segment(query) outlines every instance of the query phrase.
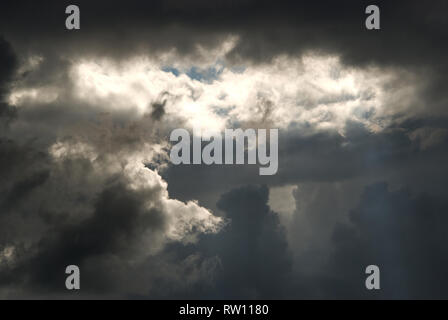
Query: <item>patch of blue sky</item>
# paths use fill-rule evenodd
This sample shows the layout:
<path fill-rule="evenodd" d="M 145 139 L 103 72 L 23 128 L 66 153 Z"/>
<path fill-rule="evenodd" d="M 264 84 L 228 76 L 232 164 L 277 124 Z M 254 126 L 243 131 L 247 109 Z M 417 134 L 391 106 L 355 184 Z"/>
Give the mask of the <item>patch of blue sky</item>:
<path fill-rule="evenodd" d="M 202 82 L 210 83 L 218 79 L 220 74 L 222 73 L 222 69 L 216 69 L 215 67 L 211 67 L 204 69 L 200 69 L 196 67 L 192 67 L 192 68 L 186 71 L 186 75 L 190 77 L 192 79 Z"/>
<path fill-rule="evenodd" d="M 223 72 L 224 68 L 222 65 L 216 64 L 215 65 L 207 68 L 201 68 L 194 66 L 190 68 L 185 70 L 181 70 L 170 66 L 166 66 L 162 67 L 162 71 L 172 73 L 177 77 L 183 74 L 187 75 L 190 78 L 201 82 L 210 83 L 215 80 L 219 79 L 220 74 Z"/>
<path fill-rule="evenodd" d="M 162 67 L 162 71 L 171 73 L 177 77 L 182 74 L 186 75 L 190 78 L 198 81 L 207 83 L 211 83 L 215 80 L 218 80 L 223 71 L 224 71 L 225 67 L 224 63 L 221 61 L 217 61 L 214 65 L 206 68 L 201 68 L 196 66 L 192 66 L 191 68 L 185 70 L 181 70 L 175 67 L 167 66 Z M 245 67 L 241 66 L 237 66 L 235 67 L 231 67 L 230 70 L 235 73 L 242 73 L 245 71 Z"/>
<path fill-rule="evenodd" d="M 162 66 L 162 71 L 174 74 L 177 78 L 179 76 L 181 72 L 176 68 L 167 66 L 163 67 Z"/>

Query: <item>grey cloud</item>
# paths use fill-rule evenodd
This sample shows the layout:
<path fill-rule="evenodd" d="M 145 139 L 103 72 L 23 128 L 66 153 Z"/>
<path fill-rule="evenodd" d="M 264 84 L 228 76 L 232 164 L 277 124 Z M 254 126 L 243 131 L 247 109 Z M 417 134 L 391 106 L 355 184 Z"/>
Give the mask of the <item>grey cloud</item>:
<path fill-rule="evenodd" d="M 0 72 L 0 91 L 1 97 L 3 100 L 5 92 L 8 88 L 9 82 L 11 81 L 18 64 L 17 58 L 10 44 L 2 37 L 0 39 L 0 59 L 1 63 Z"/>
<path fill-rule="evenodd" d="M 110 182 L 94 196 L 92 212 L 86 217 L 80 217 L 80 203 L 90 206 L 92 200 L 75 190 L 72 191 L 76 199 L 76 207 L 69 208 L 69 199 L 63 199 L 61 210 L 67 210 L 73 212 L 50 212 L 58 208 L 57 204 L 53 207 L 44 204 L 48 199 L 40 198 L 40 206 L 31 214 L 20 218 L 17 214 L 17 210 L 2 223 L 2 237 L 0 243 L 2 249 L 11 245 L 15 248 L 12 263 L 6 264 L 0 261 L 2 272 L 0 279 L 1 287 L 8 292 L 5 296 L 0 289 L 0 297 L 45 297 L 49 298 L 64 297 L 72 297 L 65 287 L 65 267 L 74 263 L 82 269 L 83 285 L 83 293 L 72 298 L 94 298 L 107 297 L 111 298 L 160 296 L 162 293 L 157 288 L 157 283 L 164 283 L 170 295 L 194 284 L 204 282 L 213 277 L 216 266 L 213 258 L 205 259 L 196 253 L 185 256 L 173 256 L 157 247 L 163 248 L 167 231 L 171 223 L 165 208 L 158 203 L 159 190 L 133 190 L 123 184 L 118 177 Z M 16 192 L 22 201 L 26 201 L 28 206 L 33 206 L 33 202 Z M 147 207 L 147 201 L 154 201 L 155 206 Z M 3 228 L 7 228 L 12 223 L 15 227 L 7 232 Z M 30 236 L 25 234 L 28 228 L 33 232 Z M 179 277 L 184 277 L 188 281 L 181 283 Z M 166 271 L 172 269 L 175 274 Z"/>
<path fill-rule="evenodd" d="M 48 179 L 49 175 L 49 171 L 41 171 L 43 172 L 38 172 L 28 177 L 14 185 L 10 192 L 7 195 L 3 205 L 6 209 L 6 210 L 16 203 L 18 201 L 22 201 L 26 199 L 26 195 L 30 193 L 33 189 L 38 187 L 44 183 Z"/>
<path fill-rule="evenodd" d="M 153 210 L 147 213 L 143 207 L 143 198 L 138 195 L 127 190 L 123 186 L 117 185 L 106 189 L 99 195 L 95 205 L 93 216 L 78 224 L 72 225 L 56 224 L 50 231 L 39 243 L 36 249 L 37 255 L 26 262 L 27 270 L 26 275 L 31 277 L 31 281 L 45 288 L 50 288 L 60 292 L 65 289 L 61 287 L 65 275 L 62 271 L 67 265 L 76 264 L 82 268 L 85 279 L 84 290 L 90 293 L 100 290 L 110 290 L 110 286 L 114 286 L 113 271 L 111 273 L 103 272 L 91 274 L 90 270 L 96 266 L 89 266 L 89 260 L 99 264 L 103 260 L 111 259 L 115 256 L 133 256 L 140 234 L 149 229 L 154 233 L 154 239 L 166 223 L 163 213 Z M 112 270 L 118 266 L 113 264 L 109 266 Z"/>
<path fill-rule="evenodd" d="M 426 194 L 419 194 L 415 195 L 404 189 L 390 192 L 386 183 L 380 183 L 366 187 L 359 204 L 351 213 L 350 218 L 351 226 L 338 226 L 335 230 L 333 238 L 335 252 L 327 267 L 328 279 L 323 281 L 328 290 L 326 297 L 351 298 L 387 298 L 411 299 L 446 298 L 445 270 L 447 266 L 446 251 L 446 234 L 443 230 L 446 220 L 447 203 L 444 199 Z M 370 294 L 362 286 L 363 268 L 371 264 L 377 264 L 382 270 L 382 290 L 377 293 Z"/>
<path fill-rule="evenodd" d="M 429 5 L 422 6 L 418 1 L 404 3 L 385 1 L 375 2 L 382 10 L 382 31 L 369 33 L 364 27 L 366 1 L 344 1 L 340 2 L 326 1 L 309 2 L 285 1 L 240 1 L 236 3 L 224 1 L 215 1 L 212 6 L 201 0 L 191 1 L 186 5 L 181 1 L 154 1 L 147 3 L 129 0 L 125 11 L 121 2 L 100 1 L 94 2 L 78 1 L 82 14 L 83 27 L 76 33 L 67 34 L 63 24 L 66 3 L 58 1 L 48 1 L 44 5 L 26 1 L 5 3 L 3 13 L 8 15 L 2 19 L 3 25 L 8 24 L 13 27 L 6 33 L 12 37 L 16 34 L 42 48 L 54 44 L 61 50 L 67 49 L 82 52 L 86 50 L 97 50 L 102 47 L 111 48 L 110 55 L 130 47 L 137 50 L 144 46 L 163 48 L 175 47 L 182 52 L 193 50 L 196 43 L 219 43 L 219 34 L 233 33 L 241 36 L 242 40 L 231 55 L 258 60 L 270 58 L 281 53 L 300 53 L 310 49 L 325 50 L 343 55 L 348 63 L 372 63 L 429 65 L 437 61 L 444 61 L 446 33 L 446 21 L 441 15 L 447 5 L 442 1 L 434 1 Z M 29 6 L 41 8 L 35 17 L 33 10 L 23 10 Z M 20 22 L 30 20 L 34 22 L 33 29 Z M 40 34 L 39 43 L 33 38 L 35 34 Z M 123 43 L 132 43 L 127 48 Z M 83 43 L 90 46 L 79 46 Z M 92 42 L 96 37 L 96 45 Z"/>
<path fill-rule="evenodd" d="M 223 195 L 217 204 L 219 208 L 225 212 L 225 216 L 230 219 L 230 225 L 217 235 L 208 236 L 203 245 L 209 254 L 217 255 L 221 261 L 222 271 L 217 274 L 216 287 L 207 297 L 225 299 L 255 299 L 286 298 L 290 289 L 288 279 L 291 275 L 291 257 L 283 228 L 279 222 L 277 213 L 271 211 L 268 205 L 268 188 L 264 186 L 247 186 L 235 189 Z"/>
<path fill-rule="evenodd" d="M 8 124 L 10 120 L 16 116 L 16 109 L 8 104 L 6 100 L 6 95 L 8 91 L 15 72 L 18 66 L 18 60 L 16 55 L 11 46 L 0 34 L 0 130 L 3 131 L 5 130 L 4 126 Z"/>
<path fill-rule="evenodd" d="M 446 114 L 447 34 L 446 3 L 438 0 L 430 3 L 380 1 L 382 28 L 379 32 L 364 30 L 365 1 L 237 1 L 172 1 L 143 2 L 79 1 L 82 19 L 80 32 L 68 32 L 64 27 L 66 2 L 2 1 L 0 13 L 0 29 L 6 40 L 0 38 L 0 120 L 15 124 L 2 127 L 0 142 L 0 251 L 9 244 L 15 247 L 15 263 L 1 266 L 0 288 L 15 291 L 16 296 L 61 297 L 64 265 L 78 263 L 82 268 L 85 297 L 282 298 L 299 297 L 350 298 L 436 298 L 445 297 L 443 270 L 446 266 L 444 233 L 446 205 L 447 139 L 441 132 L 448 129 Z M 107 105 L 90 105 L 74 99 L 68 74 L 71 59 L 111 57 L 121 61 L 137 54 L 155 55 L 175 49 L 180 57 L 188 57 L 193 64 L 202 62 L 196 46 L 201 44 L 207 50 L 217 48 L 229 34 L 240 37 L 236 47 L 224 57 L 228 65 L 267 63 L 280 54 L 298 56 L 310 52 L 339 55 L 345 65 L 357 67 L 373 66 L 385 70 L 406 70 L 416 77 L 386 84 L 389 93 L 400 88 L 401 82 L 418 81 L 418 101 L 412 102 L 408 114 L 398 116 L 382 131 L 374 133 L 360 123 L 346 122 L 344 134 L 316 130 L 311 124 L 292 125 L 280 134 L 279 173 L 271 177 L 259 177 L 257 166 L 173 166 L 160 173 L 167 180 L 170 196 L 185 201 L 195 199 L 215 213 L 230 219 L 230 223 L 220 234 L 201 236 L 197 244 L 175 243 L 133 265 L 129 262 L 139 256 L 139 243 L 145 231 L 150 231 L 156 245 L 168 222 L 161 207 L 148 212 L 142 202 L 160 197 L 161 188 L 143 194 L 124 187 L 122 174 L 105 172 L 108 157 L 118 166 L 126 164 L 126 155 L 132 154 L 146 143 L 153 144 L 166 141 L 169 129 L 182 124 L 166 117 L 166 108 L 175 98 L 163 92 L 150 104 L 141 119 L 132 111 L 109 112 Z M 283 228 L 277 214 L 267 206 L 269 186 L 299 185 L 292 224 Z M 5 100 L 11 88 L 31 87 L 58 84 L 60 97 L 51 103 L 27 103 L 20 110 L 8 105 Z M 83 154 L 57 162 L 48 154 L 48 147 L 58 142 L 67 144 L 86 143 L 99 154 L 94 163 Z M 384 277 L 383 293 L 370 295 L 364 291 L 364 266 L 376 262 L 382 268 Z M 244 125 L 267 125 L 275 108 L 267 97 L 258 114 Z M 306 108 L 357 98 L 350 96 L 329 96 L 316 102 L 297 97 Z M 40 67 L 17 75 L 18 67 L 35 54 L 44 58 Z M 160 169 L 168 159 L 160 158 L 146 164 L 147 168 Z M 386 180 L 392 187 L 371 183 Z M 386 108 L 396 108 L 392 101 Z"/>

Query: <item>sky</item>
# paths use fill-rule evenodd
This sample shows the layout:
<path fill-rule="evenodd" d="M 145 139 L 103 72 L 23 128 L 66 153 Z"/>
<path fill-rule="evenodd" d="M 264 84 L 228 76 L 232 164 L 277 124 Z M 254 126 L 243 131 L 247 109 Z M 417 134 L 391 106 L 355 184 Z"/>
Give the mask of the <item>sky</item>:
<path fill-rule="evenodd" d="M 126 1 L 3 1 L 0 5 L 0 299 L 448 299 L 448 232 L 448 85 L 448 3 L 444 1 L 348 1 L 182 0 Z M 175 128 L 210 130 L 219 133 L 229 128 L 278 129 L 278 173 L 267 176 L 259 175 L 258 165 L 173 165 L 170 160 L 170 134 Z M 67 265 L 77 265 L 81 273 L 81 290 L 69 291 L 65 286 Z M 381 272 L 381 290 L 366 290 L 366 266 L 377 265 Z M 380 7 L 380 30 L 367 30 L 365 8 L 372 3 Z M 67 30 L 65 8 L 72 3 L 80 8 L 80 30 Z"/>

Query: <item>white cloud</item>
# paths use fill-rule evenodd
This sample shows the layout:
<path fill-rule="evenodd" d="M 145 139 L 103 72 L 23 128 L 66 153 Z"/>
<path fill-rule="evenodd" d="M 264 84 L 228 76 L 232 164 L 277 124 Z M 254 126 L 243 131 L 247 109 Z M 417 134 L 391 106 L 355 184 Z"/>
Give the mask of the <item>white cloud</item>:
<path fill-rule="evenodd" d="M 148 107 L 152 102 L 160 100 L 161 95 L 167 91 L 166 118 L 184 120 L 188 127 L 199 127 L 204 129 L 221 130 L 234 123 L 256 126 L 287 128 L 292 124 L 306 124 L 322 130 L 338 130 L 342 135 L 346 120 L 363 122 L 371 131 L 379 131 L 388 123 L 383 117 L 394 113 L 394 105 L 400 106 L 406 104 L 399 101 L 402 96 L 406 103 L 412 98 L 412 86 L 408 84 L 396 88 L 395 92 L 388 92 L 386 87 L 388 83 L 396 81 L 398 76 L 394 71 L 380 70 L 372 68 L 364 69 L 345 68 L 336 57 L 307 55 L 302 58 L 278 57 L 270 65 L 256 65 L 247 67 L 243 71 L 221 66 L 221 71 L 216 79 L 201 82 L 182 73 L 177 76 L 170 72 L 163 71 L 160 62 L 146 58 L 135 58 L 125 62 L 118 63 L 107 60 L 99 61 L 80 61 L 75 63 L 72 72 L 72 79 L 75 84 L 76 97 L 82 101 L 95 105 L 105 106 L 110 110 L 137 109 L 141 115 L 148 111 Z M 209 68 L 217 67 L 214 63 Z"/>
<path fill-rule="evenodd" d="M 84 194 L 85 198 L 95 190 L 100 191 L 110 177 L 118 175 L 122 177 L 128 189 L 140 194 L 144 202 L 145 210 L 149 213 L 154 209 L 162 213 L 166 223 L 166 227 L 161 234 L 155 234 L 153 230 L 148 230 L 141 235 L 142 239 L 141 249 L 144 255 L 156 253 L 163 248 L 165 244 L 171 241 L 177 241 L 186 243 L 195 242 L 199 234 L 206 233 L 215 233 L 219 231 L 224 223 L 223 219 L 214 215 L 208 210 L 202 207 L 195 201 L 184 202 L 174 199 L 170 199 L 167 190 L 168 185 L 157 172 L 144 166 L 143 160 L 138 152 L 120 156 L 106 155 L 99 155 L 92 146 L 83 143 L 59 142 L 50 147 L 50 153 L 56 162 L 63 162 L 75 158 L 87 160 L 91 163 L 93 172 L 88 173 L 93 179 L 84 180 L 82 184 L 77 186 L 73 185 L 69 186 L 74 198 Z M 65 199 L 61 204 L 69 205 L 73 202 Z M 61 189 L 52 191 L 61 193 Z M 52 192 L 48 188 L 46 192 Z"/>

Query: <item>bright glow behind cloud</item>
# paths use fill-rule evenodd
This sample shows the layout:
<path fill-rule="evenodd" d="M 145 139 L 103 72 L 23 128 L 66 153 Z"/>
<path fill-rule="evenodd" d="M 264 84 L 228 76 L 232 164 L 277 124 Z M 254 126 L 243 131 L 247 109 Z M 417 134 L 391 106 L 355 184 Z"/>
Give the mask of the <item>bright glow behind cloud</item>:
<path fill-rule="evenodd" d="M 362 122 L 373 131 L 381 130 L 386 105 L 390 97 L 384 90 L 384 86 L 396 77 L 395 73 L 369 69 L 365 70 L 344 68 L 337 57 L 306 56 L 301 59 L 286 57 L 278 57 L 272 64 L 247 67 L 244 71 L 237 71 L 224 66 L 217 78 L 210 81 L 200 81 L 190 78 L 187 74 L 181 73 L 177 76 L 171 72 L 163 71 L 161 66 L 147 59 L 139 58 L 120 64 L 105 60 L 100 62 L 80 61 L 74 65 L 72 75 L 78 98 L 93 105 L 107 106 L 111 110 L 136 108 L 141 114 L 164 93 L 167 100 L 166 111 L 167 117 L 184 120 L 189 127 L 199 127 L 211 130 L 220 130 L 233 125 L 286 128 L 291 125 L 311 125 L 318 129 L 330 129 L 342 132 L 347 119 Z"/>

